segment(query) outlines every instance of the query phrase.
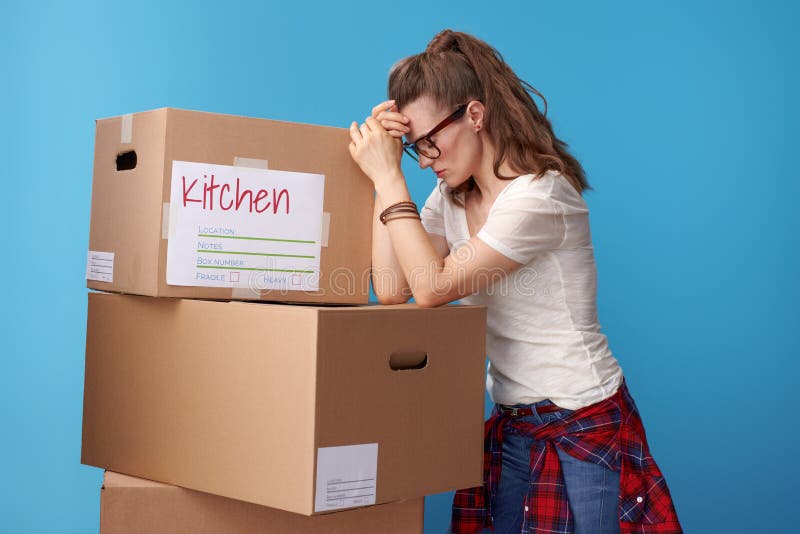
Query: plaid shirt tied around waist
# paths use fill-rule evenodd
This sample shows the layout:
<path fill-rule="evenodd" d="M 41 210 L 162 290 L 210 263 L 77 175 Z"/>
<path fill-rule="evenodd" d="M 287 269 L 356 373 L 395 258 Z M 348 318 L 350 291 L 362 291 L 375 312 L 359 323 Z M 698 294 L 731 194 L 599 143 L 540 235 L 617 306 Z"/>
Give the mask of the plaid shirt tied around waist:
<path fill-rule="evenodd" d="M 536 440 L 530 454 L 530 485 L 524 503 L 522 534 L 542 532 L 574 533 L 574 526 L 556 447 L 580 460 L 602 465 L 620 473 L 619 519 L 622 534 L 678 534 L 682 532 L 667 484 L 649 450 L 643 424 L 624 380 L 614 395 L 598 403 L 576 410 L 564 419 L 540 425 L 534 425 L 515 419 L 509 414 L 495 412 L 485 423 L 484 486 L 456 491 L 453 504 L 452 532 L 457 534 L 476 533 L 492 528 L 492 503 L 499 484 L 502 465 L 502 443 L 504 426 L 509 425 L 520 433 Z"/>

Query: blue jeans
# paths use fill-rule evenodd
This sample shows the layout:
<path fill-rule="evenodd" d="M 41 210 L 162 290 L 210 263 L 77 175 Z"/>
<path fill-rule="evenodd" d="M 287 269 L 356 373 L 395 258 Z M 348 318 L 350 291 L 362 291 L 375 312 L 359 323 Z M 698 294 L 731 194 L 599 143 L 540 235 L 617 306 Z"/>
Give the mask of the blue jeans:
<path fill-rule="evenodd" d="M 619 473 L 600 465 L 579 460 L 556 448 L 563 472 L 569 506 L 573 516 L 576 534 L 619 534 L 618 504 L 620 479 Z M 495 534 L 519 533 L 522 525 L 524 496 L 528 493 L 530 451 L 536 441 L 521 435 L 507 426 L 503 436 L 503 460 L 499 486 L 493 506 Z M 533 414 L 518 419 L 531 424 L 538 425 L 567 417 L 573 410 L 563 409 L 555 412 L 540 414 L 536 413 L 536 406 L 553 405 L 549 399 L 532 404 L 516 406 L 533 408 Z"/>

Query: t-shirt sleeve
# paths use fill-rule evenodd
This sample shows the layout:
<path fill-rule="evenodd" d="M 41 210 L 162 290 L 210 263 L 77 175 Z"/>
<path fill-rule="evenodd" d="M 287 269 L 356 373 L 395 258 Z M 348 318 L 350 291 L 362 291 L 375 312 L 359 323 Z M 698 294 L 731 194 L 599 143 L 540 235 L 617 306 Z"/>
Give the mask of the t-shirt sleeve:
<path fill-rule="evenodd" d="M 420 211 L 421 222 L 426 231 L 429 233 L 445 236 L 444 211 L 444 204 L 445 200 L 440 191 L 440 181 L 437 184 Z"/>
<path fill-rule="evenodd" d="M 550 198 L 533 196 L 528 193 L 516 196 L 508 195 L 499 198 L 492 207 L 485 223 L 476 236 L 485 243 L 505 256 L 521 264 L 526 264 L 542 252 L 556 249 L 564 242 L 566 227 L 563 214 L 556 203 Z"/>

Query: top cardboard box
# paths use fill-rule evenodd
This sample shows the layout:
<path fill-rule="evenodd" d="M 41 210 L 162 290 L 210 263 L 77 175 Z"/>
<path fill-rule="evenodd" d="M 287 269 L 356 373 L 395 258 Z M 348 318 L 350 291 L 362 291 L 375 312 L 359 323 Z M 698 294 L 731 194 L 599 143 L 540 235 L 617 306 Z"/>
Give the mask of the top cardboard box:
<path fill-rule="evenodd" d="M 345 129 L 167 108 L 97 121 L 87 279 L 89 289 L 163 297 L 277 301 L 338 304 L 362 304 L 368 301 L 371 252 L 371 219 L 375 192 L 371 183 L 352 160 L 347 149 L 349 137 Z"/>

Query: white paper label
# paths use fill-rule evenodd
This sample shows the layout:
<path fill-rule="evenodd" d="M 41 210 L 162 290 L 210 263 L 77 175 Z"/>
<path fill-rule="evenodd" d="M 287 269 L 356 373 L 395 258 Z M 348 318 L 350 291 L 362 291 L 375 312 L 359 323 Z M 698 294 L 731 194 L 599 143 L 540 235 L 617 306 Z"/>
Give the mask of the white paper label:
<path fill-rule="evenodd" d="M 121 129 L 120 144 L 128 144 L 132 143 L 132 125 L 133 119 L 132 114 L 122 115 L 121 124 Z"/>
<path fill-rule="evenodd" d="M 378 443 L 371 444 L 318 448 L 315 505 L 315 512 L 376 504 Z"/>
<path fill-rule="evenodd" d="M 102 252 L 89 250 L 87 255 L 86 280 L 92 280 L 113 283 L 114 257 L 114 252 Z"/>
<path fill-rule="evenodd" d="M 167 259 L 167 283 L 171 285 L 246 288 L 256 291 L 263 289 L 314 291 L 319 290 L 320 250 L 320 233 L 324 193 L 324 175 L 200 163 L 173 161 Z"/>

